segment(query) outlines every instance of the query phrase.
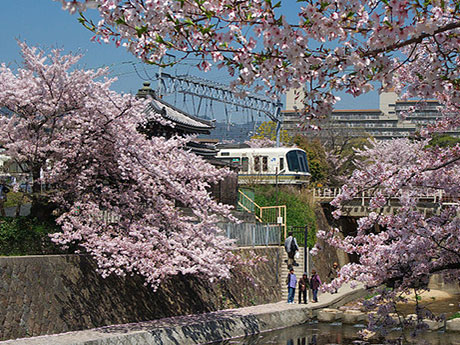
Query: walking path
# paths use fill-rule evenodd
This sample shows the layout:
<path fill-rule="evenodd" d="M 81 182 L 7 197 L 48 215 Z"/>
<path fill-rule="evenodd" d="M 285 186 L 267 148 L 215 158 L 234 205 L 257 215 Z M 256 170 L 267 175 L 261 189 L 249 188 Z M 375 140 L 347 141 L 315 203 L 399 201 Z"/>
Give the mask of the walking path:
<path fill-rule="evenodd" d="M 307 322 L 313 317 L 315 310 L 326 307 L 342 305 L 365 294 L 365 290 L 361 287 L 352 290 L 350 286 L 343 286 L 337 294 L 321 294 L 318 303 L 298 304 L 289 304 L 282 302 L 235 309 L 225 310 L 202 314 L 167 318 L 139 323 L 109 326 L 95 329 L 44 336 L 5 341 L 0 343 L 0 345 L 115 345 L 157 345 L 182 344 L 186 345 L 201 344 L 248 335 L 301 324 Z"/>

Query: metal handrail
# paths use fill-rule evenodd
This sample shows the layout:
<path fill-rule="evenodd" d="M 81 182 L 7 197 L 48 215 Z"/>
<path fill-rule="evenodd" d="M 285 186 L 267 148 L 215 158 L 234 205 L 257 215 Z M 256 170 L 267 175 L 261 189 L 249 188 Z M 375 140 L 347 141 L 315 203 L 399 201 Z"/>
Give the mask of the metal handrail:
<path fill-rule="evenodd" d="M 239 190 L 240 197 L 238 201 L 238 205 L 247 212 L 253 213 L 257 221 L 262 223 L 275 224 L 279 224 L 283 229 L 284 234 L 286 234 L 286 214 L 287 212 L 286 205 L 270 206 L 261 206 L 256 203 L 249 197 L 243 192 Z M 273 218 L 273 212 L 275 215 L 276 219 L 270 219 Z M 271 211 L 273 210 L 271 215 L 266 213 Z M 253 211 L 251 208 L 252 205 Z M 281 223 L 278 221 L 281 220 Z"/>
<path fill-rule="evenodd" d="M 417 198 L 428 200 L 430 200 L 434 203 L 440 203 L 443 205 L 447 205 L 451 201 L 455 202 L 459 200 L 458 196 L 447 195 L 442 189 L 434 192 L 425 191 L 427 192 L 420 192 L 417 196 Z M 335 187 L 319 187 L 313 189 L 313 198 L 317 200 L 332 200 L 338 196 L 341 192 L 341 188 Z M 355 196 L 356 199 L 361 199 L 362 206 L 365 206 L 367 199 L 371 199 L 374 195 L 375 191 L 366 190 Z M 396 195 L 386 195 L 386 197 L 394 198 Z"/>

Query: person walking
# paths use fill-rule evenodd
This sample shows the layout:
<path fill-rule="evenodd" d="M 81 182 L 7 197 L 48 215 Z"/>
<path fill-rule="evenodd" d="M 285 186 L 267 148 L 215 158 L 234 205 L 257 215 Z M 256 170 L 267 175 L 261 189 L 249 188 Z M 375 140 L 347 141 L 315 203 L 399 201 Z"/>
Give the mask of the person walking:
<path fill-rule="evenodd" d="M 314 303 L 318 302 L 318 296 L 317 298 L 318 292 L 318 290 L 321 284 L 321 281 L 319 275 L 317 274 L 315 268 L 314 270 L 313 268 L 312 273 L 310 280 L 310 287 L 312 291 L 313 297 L 313 301 Z"/>
<path fill-rule="evenodd" d="M 334 262 L 332 267 L 329 272 L 327 277 L 328 279 L 328 283 L 330 283 L 335 279 L 338 277 L 339 266 L 337 262 Z M 331 293 L 336 293 L 338 292 L 336 288 L 334 292 Z"/>
<path fill-rule="evenodd" d="M 288 276 L 287 277 L 286 282 L 288 289 L 288 301 L 287 301 L 289 304 L 294 303 L 295 290 L 297 283 L 297 278 L 294 272 L 294 268 L 291 267 L 289 270 Z"/>
<path fill-rule="evenodd" d="M 295 238 L 292 231 L 290 231 L 289 233 L 288 231 L 288 236 L 285 241 L 285 250 L 287 253 L 288 257 L 288 261 L 287 263 L 288 267 L 291 266 L 299 266 L 299 264 L 295 262 L 295 256 L 296 252 L 300 249 Z"/>
<path fill-rule="evenodd" d="M 305 273 L 301 276 L 303 277 L 299 279 L 299 297 L 298 295 L 299 300 L 299 304 L 301 304 L 302 296 L 303 296 L 304 305 L 305 304 L 307 304 L 307 290 L 309 286 L 308 278 L 307 273 Z"/>

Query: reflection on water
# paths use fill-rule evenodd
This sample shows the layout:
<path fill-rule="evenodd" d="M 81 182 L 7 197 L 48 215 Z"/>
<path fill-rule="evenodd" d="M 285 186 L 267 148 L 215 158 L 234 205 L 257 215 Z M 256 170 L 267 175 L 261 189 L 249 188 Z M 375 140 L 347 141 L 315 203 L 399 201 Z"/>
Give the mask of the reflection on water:
<path fill-rule="evenodd" d="M 403 345 L 412 344 L 435 345 L 456 345 L 460 344 L 460 334 L 451 332 L 447 333 L 441 332 L 426 332 L 416 338 L 412 338 L 408 333 L 404 341 L 398 340 L 399 334 L 390 335 L 387 339 L 383 339 L 366 342 L 361 340 L 357 333 L 364 325 L 357 325 L 353 326 L 336 324 L 312 323 L 303 325 L 241 338 L 229 340 L 217 343 L 213 343 L 213 345 L 354 345 L 377 344 L 392 344 Z"/>

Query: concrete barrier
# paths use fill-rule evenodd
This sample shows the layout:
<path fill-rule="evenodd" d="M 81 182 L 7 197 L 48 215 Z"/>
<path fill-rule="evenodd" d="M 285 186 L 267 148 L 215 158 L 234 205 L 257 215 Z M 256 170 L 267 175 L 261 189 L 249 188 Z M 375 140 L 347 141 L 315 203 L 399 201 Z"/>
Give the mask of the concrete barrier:
<path fill-rule="evenodd" d="M 312 319 L 315 313 L 332 304 L 339 304 L 353 295 L 356 299 L 362 292 L 362 288 L 354 289 L 344 288 L 341 294 L 327 295 L 322 296 L 320 303 L 298 304 L 289 304 L 282 302 L 243 308 L 225 310 L 203 314 L 173 317 L 146 322 L 111 326 L 82 331 L 30 338 L 11 340 L 0 342 L 1 345 L 142 345 L 150 344 L 161 345 L 185 344 L 192 345 L 219 341 L 302 324 Z"/>
<path fill-rule="evenodd" d="M 228 310 L 205 314 L 171 318 L 142 323 L 110 326 L 96 329 L 49 336 L 44 336 L 0 342 L 3 345 L 9 344 L 20 345 L 126 345 L 138 345 L 153 344 L 158 345 L 181 344 L 193 345 L 228 339 L 301 324 L 309 321 L 312 317 L 311 309 L 298 305 L 287 305 L 283 303 L 277 303 L 278 310 L 269 307 L 261 306 L 243 308 L 239 310 Z"/>

